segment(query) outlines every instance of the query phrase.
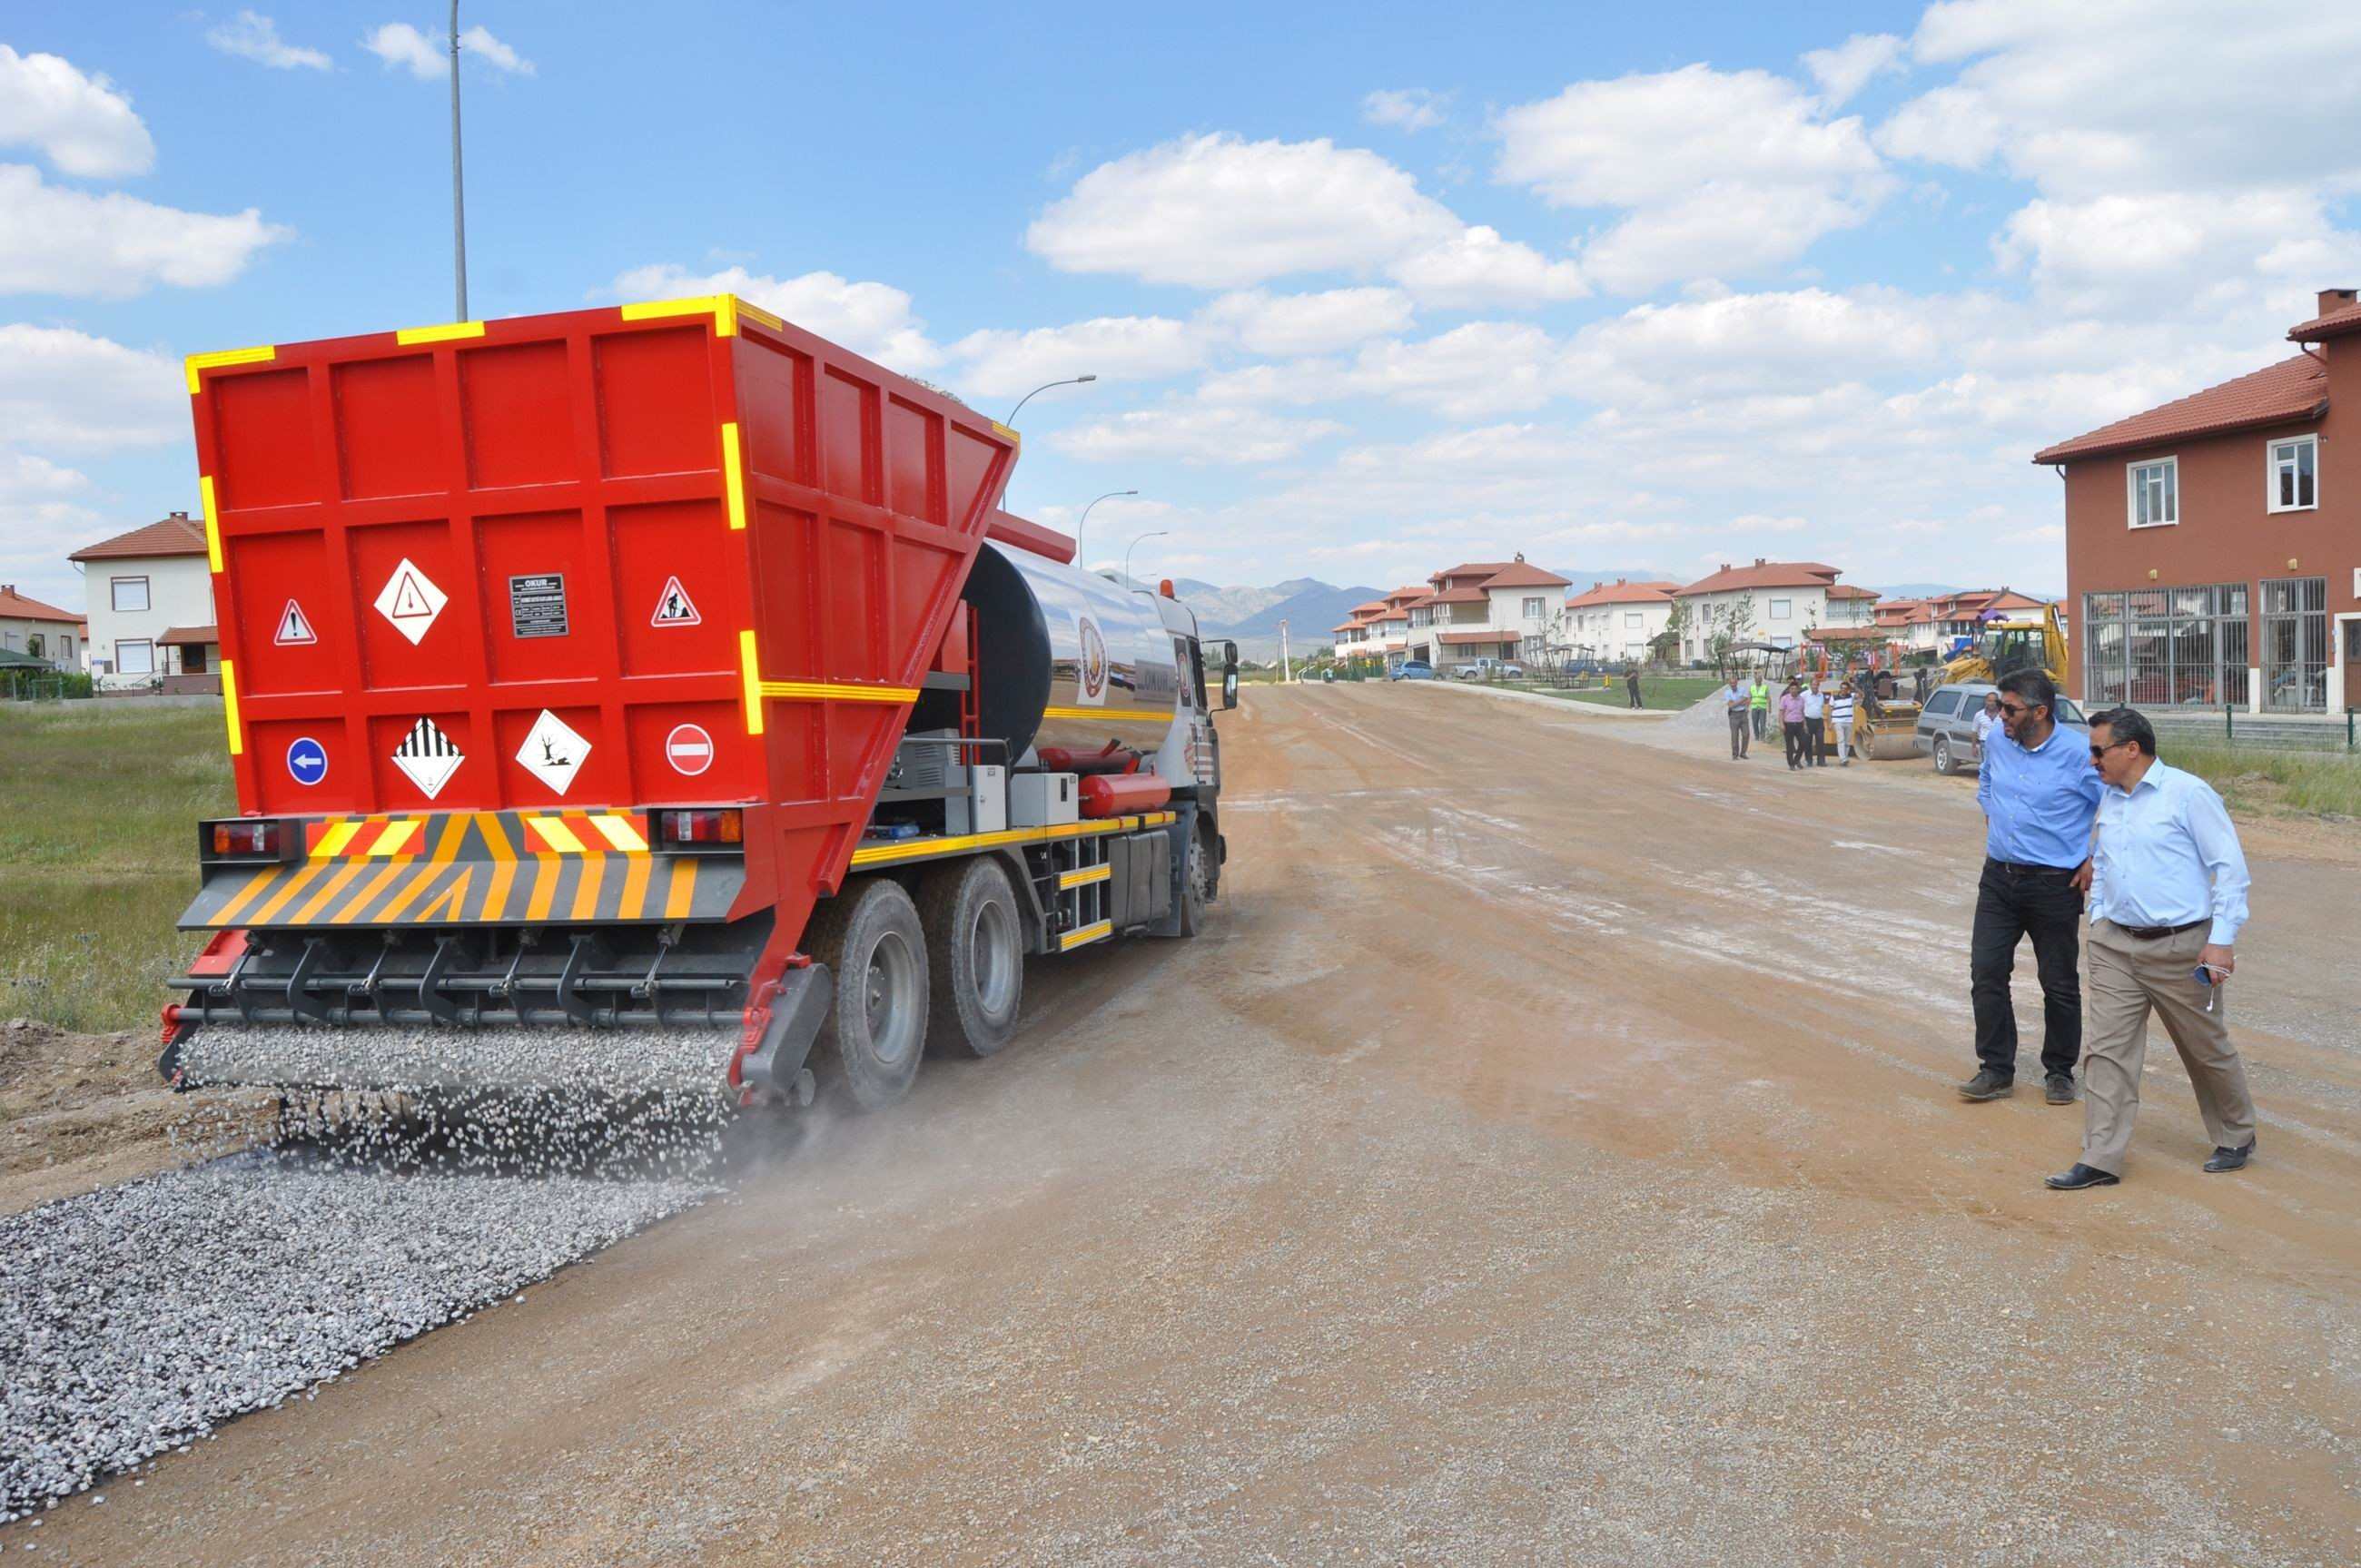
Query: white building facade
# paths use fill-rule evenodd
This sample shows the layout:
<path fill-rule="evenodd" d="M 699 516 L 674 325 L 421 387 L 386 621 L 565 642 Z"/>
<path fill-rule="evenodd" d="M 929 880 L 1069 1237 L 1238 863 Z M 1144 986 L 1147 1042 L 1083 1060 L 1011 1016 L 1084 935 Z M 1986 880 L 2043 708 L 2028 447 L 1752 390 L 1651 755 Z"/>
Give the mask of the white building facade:
<path fill-rule="evenodd" d="M 1679 585 L 1665 581 L 1633 583 L 1620 579 L 1612 584 L 1598 583 L 1565 600 L 1560 638 L 1575 659 L 1639 661 L 1648 658 L 1654 641 L 1667 630 L 1674 609 L 1674 594 Z"/>
<path fill-rule="evenodd" d="M 155 685 L 184 691 L 218 690 L 219 650 L 210 574 L 203 527 L 179 511 L 158 522 L 77 551 L 70 558 L 83 569 L 88 604 L 88 656 L 92 671 L 108 689 Z"/>
<path fill-rule="evenodd" d="M 1675 606 L 1685 612 L 1680 657 L 1691 662 L 1708 659 L 1717 635 L 1786 647 L 1801 646 L 1809 631 L 1820 628 L 1872 625 L 1876 596 L 1869 591 L 1838 584 L 1840 568 L 1812 562 L 1772 562 L 1759 557 L 1751 566 L 1724 565 L 1713 575 L 1676 589 L 1673 597 Z"/>
<path fill-rule="evenodd" d="M 14 585 L 0 585 L 0 650 L 44 662 L 60 671 L 80 671 L 85 638 L 80 617 L 70 611 L 19 593 Z"/>

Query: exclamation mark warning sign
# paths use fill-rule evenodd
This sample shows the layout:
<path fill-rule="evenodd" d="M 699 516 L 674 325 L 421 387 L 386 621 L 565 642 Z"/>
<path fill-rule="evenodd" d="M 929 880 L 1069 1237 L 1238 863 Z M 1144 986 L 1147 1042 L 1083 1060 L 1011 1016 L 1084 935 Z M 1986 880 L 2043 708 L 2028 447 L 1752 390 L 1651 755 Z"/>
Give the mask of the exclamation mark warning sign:
<path fill-rule="evenodd" d="M 701 617 L 675 575 L 668 577 L 651 620 L 651 625 L 657 628 L 701 625 Z"/>
<path fill-rule="evenodd" d="M 317 643 L 316 634 L 297 600 L 291 598 L 286 603 L 274 637 L 274 643 L 280 646 L 309 645 Z"/>

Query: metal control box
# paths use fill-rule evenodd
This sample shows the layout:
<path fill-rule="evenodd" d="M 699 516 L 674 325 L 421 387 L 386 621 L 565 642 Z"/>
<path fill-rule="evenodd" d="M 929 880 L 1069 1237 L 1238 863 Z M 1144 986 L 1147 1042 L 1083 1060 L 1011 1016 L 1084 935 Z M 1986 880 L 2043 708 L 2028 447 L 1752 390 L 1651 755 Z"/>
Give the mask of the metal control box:
<path fill-rule="evenodd" d="M 979 764 L 963 770 L 972 793 L 947 800 L 947 832 L 954 836 L 1003 832 L 1009 823 L 1006 769 L 998 764 Z"/>
<path fill-rule="evenodd" d="M 1078 821 L 1077 778 L 1071 773 L 1032 773 L 1020 774 L 1008 784 L 1008 810 L 1012 827 L 1049 827 L 1072 825 Z"/>

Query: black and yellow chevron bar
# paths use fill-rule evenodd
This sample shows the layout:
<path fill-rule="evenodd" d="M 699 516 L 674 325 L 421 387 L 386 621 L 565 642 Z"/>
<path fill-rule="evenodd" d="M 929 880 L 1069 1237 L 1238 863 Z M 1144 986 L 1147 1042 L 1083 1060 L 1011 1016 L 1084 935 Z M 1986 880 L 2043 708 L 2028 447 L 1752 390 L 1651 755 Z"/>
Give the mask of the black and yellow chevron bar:
<path fill-rule="evenodd" d="M 595 812 L 499 812 L 329 817 L 305 824 L 306 857 L 293 863 L 209 865 L 200 893 L 178 922 L 182 928 L 368 928 L 386 927 L 705 921 L 724 919 L 744 886 L 744 862 L 735 856 L 667 854 L 651 850 L 642 814 Z"/>

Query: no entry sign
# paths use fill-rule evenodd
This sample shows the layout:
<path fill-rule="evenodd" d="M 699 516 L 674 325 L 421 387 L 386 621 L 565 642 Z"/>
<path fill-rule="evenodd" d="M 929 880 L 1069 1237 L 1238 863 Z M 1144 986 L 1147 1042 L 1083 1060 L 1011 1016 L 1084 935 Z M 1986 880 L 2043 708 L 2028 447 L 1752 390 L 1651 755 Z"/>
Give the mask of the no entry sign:
<path fill-rule="evenodd" d="M 665 743 L 666 759 L 675 771 L 686 776 L 697 776 L 708 770 L 713 761 L 714 750 L 710 735 L 703 727 L 695 724 L 684 723 L 674 728 L 668 734 Z"/>

